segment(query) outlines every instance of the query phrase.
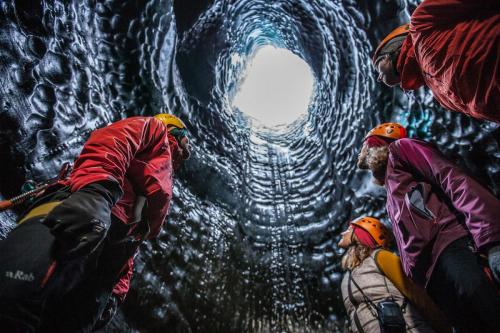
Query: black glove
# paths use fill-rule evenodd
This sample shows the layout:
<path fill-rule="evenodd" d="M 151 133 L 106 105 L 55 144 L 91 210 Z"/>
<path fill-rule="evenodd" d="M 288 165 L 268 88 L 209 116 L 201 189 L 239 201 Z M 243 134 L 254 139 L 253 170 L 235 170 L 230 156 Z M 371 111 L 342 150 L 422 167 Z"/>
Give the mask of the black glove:
<path fill-rule="evenodd" d="M 56 252 L 54 254 L 56 259 L 62 261 L 69 260 L 85 256 L 90 254 L 97 248 L 104 238 L 111 223 L 111 209 L 122 194 L 121 190 L 116 182 L 106 181 L 91 184 L 73 193 L 59 205 L 52 210 L 44 220 L 44 224 L 48 226 L 55 237 L 57 242 Z"/>

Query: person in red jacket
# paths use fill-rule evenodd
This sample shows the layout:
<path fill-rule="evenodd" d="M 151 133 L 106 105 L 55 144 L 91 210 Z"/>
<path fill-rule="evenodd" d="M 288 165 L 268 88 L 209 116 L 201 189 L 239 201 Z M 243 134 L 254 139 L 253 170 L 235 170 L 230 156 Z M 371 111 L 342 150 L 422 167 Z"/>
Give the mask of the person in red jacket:
<path fill-rule="evenodd" d="M 433 145 L 420 140 L 406 138 L 405 128 L 396 123 L 385 123 L 374 128 L 366 136 L 358 160 L 358 168 L 370 170 L 376 183 L 385 187 L 387 194 L 386 209 L 393 226 L 393 230 L 405 274 L 420 286 L 425 287 L 433 300 L 445 313 L 460 332 L 497 332 L 500 325 L 500 297 L 480 262 L 479 252 L 487 256 L 491 270 L 499 277 L 500 265 L 498 258 L 500 254 L 500 222 L 497 215 L 500 200 L 446 158 Z"/>
<path fill-rule="evenodd" d="M 190 148 L 185 125 L 179 118 L 168 114 L 161 114 L 154 117 L 132 117 L 114 123 L 93 132 L 75 161 L 73 170 L 68 178 L 58 184 L 57 189 L 45 194 L 22 220 L 22 224 L 11 233 L 13 238 L 22 232 L 23 226 L 31 224 L 40 225 L 40 221 L 47 227 L 54 240 L 49 249 L 53 260 L 40 282 L 34 268 L 31 282 L 42 286 L 41 295 L 24 302 L 17 313 L 30 313 L 30 317 L 37 317 L 31 327 L 40 332 L 87 332 L 103 326 L 111 319 L 117 306 L 123 301 L 128 291 L 133 269 L 133 258 L 142 241 L 158 236 L 167 214 L 171 198 L 174 172 L 190 155 Z M 40 312 L 27 311 L 37 302 Z M 50 204 L 50 210 L 46 213 L 43 208 Z M 26 318 L 16 319 L 21 322 L 30 321 Z M 6 305 L 12 308 L 14 301 Z M 5 245 L 9 245 L 9 236 Z M 37 211 L 45 213 L 40 216 Z"/>
<path fill-rule="evenodd" d="M 500 2 L 496 0 L 475 1 L 471 0 L 425 0 L 414 10 L 409 23 L 399 27 L 390 33 L 378 46 L 373 57 L 373 65 L 379 74 L 378 79 L 390 87 L 399 84 L 403 90 L 414 90 L 424 85 L 431 89 L 435 98 L 444 108 L 463 113 L 478 119 L 500 122 L 500 90 L 499 86 L 500 54 Z"/>

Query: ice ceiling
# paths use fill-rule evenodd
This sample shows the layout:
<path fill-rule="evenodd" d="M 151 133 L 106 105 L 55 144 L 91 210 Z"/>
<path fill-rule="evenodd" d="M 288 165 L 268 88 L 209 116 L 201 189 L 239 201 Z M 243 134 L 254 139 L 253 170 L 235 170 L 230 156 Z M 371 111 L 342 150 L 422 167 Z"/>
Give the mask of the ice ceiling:
<path fill-rule="evenodd" d="M 108 329 L 123 332 L 332 332 L 343 324 L 344 312 L 338 289 L 340 279 L 338 237 L 347 220 L 365 213 L 385 219 L 383 191 L 371 185 L 366 174 L 355 169 L 355 161 L 364 133 L 379 121 L 398 120 L 409 127 L 410 134 L 433 141 L 451 158 L 467 168 L 498 195 L 500 191 L 499 126 L 474 120 L 440 109 L 424 89 L 409 97 L 395 89 L 384 88 L 375 82 L 369 57 L 378 39 L 408 17 L 418 1 L 318 0 L 238 0 L 64 1 L 50 0 L 35 2 L 0 1 L 0 195 L 5 198 L 17 194 L 25 179 L 43 180 L 56 174 L 62 162 L 74 159 L 91 130 L 127 116 L 172 112 L 182 117 L 189 126 L 195 147 L 193 157 L 178 175 L 174 188 L 175 200 L 160 238 L 145 244 L 136 260 L 136 272 L 128 299 Z M 315 76 L 315 89 L 307 114 L 289 125 L 266 130 L 252 127 L 247 116 L 230 106 L 250 56 L 261 46 L 270 44 L 291 51 L 307 63 Z M 5 236 L 19 212 L 0 213 L 0 234 Z"/>

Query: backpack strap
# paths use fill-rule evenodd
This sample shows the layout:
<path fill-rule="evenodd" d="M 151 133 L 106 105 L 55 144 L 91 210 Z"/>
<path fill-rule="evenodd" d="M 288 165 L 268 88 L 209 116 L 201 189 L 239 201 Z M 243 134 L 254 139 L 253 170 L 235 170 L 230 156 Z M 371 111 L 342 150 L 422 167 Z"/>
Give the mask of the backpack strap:
<path fill-rule="evenodd" d="M 348 272 L 349 275 L 348 280 L 348 296 L 350 301 L 353 305 L 355 307 L 353 316 L 354 318 L 354 322 L 359 333 L 365 333 L 359 320 L 359 318 L 357 314 L 357 311 L 359 304 L 355 298 L 354 297 L 352 290 L 352 280 L 353 282 L 351 271 Z M 348 316 L 350 326 L 352 326 L 352 324 L 350 320 L 350 316 Z"/>
<path fill-rule="evenodd" d="M 356 282 L 352 277 L 352 274 L 349 275 L 350 283 L 352 280 L 352 282 L 362 295 L 364 299 L 364 300 L 368 305 L 370 307 L 376 312 L 377 307 L 376 306 L 366 295 L 362 290 L 362 289 Z M 375 316 L 376 317 L 377 317 L 376 313 Z M 350 287 L 350 284 L 349 285 Z"/>
<path fill-rule="evenodd" d="M 387 282 L 387 280 L 391 281 L 396 288 L 400 291 L 403 297 L 403 301 L 400 307 L 401 311 L 403 314 L 406 312 L 406 308 L 408 304 L 408 297 L 397 287 L 404 285 L 404 281 L 400 281 L 404 278 L 404 275 L 397 275 L 402 274 L 402 270 L 399 258 L 390 252 L 386 250 L 380 250 L 375 253 L 374 259 L 376 265 L 381 272 L 383 277 L 385 286 L 391 300 L 397 304 L 397 303 L 390 291 Z M 409 332 L 410 328 L 408 324 L 404 318 L 406 328 Z M 399 286 L 395 284 L 398 282 Z M 379 257 L 378 254 L 382 254 Z M 389 273 L 389 276 L 385 275 Z"/>
<path fill-rule="evenodd" d="M 349 271 L 348 274 L 349 274 L 348 281 L 348 295 L 349 299 L 356 309 L 360 305 L 354 297 L 352 291 L 352 280 L 353 282 L 351 271 Z"/>
<path fill-rule="evenodd" d="M 359 306 L 359 302 L 355 299 L 352 290 L 352 283 L 356 284 L 355 285 L 362 294 L 365 299 L 367 299 L 366 296 L 361 290 L 357 284 L 352 277 L 351 271 L 348 272 L 349 275 L 348 280 L 348 296 L 350 301 L 353 305 L 355 308 L 353 316 L 354 318 L 354 322 L 359 333 L 365 333 L 362 326 L 358 316 L 357 311 Z M 350 317 L 348 316 L 350 326 L 352 326 L 351 322 L 350 321 Z"/>

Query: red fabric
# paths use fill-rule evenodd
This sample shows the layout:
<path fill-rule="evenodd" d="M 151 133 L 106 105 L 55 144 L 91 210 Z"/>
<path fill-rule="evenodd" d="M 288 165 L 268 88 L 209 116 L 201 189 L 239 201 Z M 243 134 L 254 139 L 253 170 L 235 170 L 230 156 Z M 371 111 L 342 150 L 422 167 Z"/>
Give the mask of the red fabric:
<path fill-rule="evenodd" d="M 500 200 L 454 164 L 448 160 L 430 144 L 423 141 L 412 139 L 400 139 L 390 145 L 385 184 L 387 195 L 386 209 L 391 220 L 403 267 L 406 275 L 420 285 L 425 286 L 441 253 L 451 242 L 465 236 L 470 235 L 478 249 L 482 250 L 500 241 L 500 223 L 498 223 L 498 207 L 500 207 Z M 412 202 L 412 193 L 421 188 L 421 201 Z"/>
<path fill-rule="evenodd" d="M 73 170 L 67 182 L 73 192 L 91 183 L 106 180 L 110 180 L 118 182 L 123 191 L 123 196 L 112 209 L 112 214 L 126 224 L 132 222 L 134 216 L 133 211 L 136 195 L 140 194 L 146 197 L 148 206 L 146 214 L 150 225 L 150 232 L 148 239 L 157 236 L 166 217 L 172 195 L 172 184 L 173 164 L 180 164 L 176 160 L 180 155 L 176 140 L 168 132 L 165 126 L 158 120 L 152 117 L 132 117 L 114 123 L 93 132 L 75 162 Z M 133 263 L 129 262 L 129 274 L 124 274 L 116 286 L 114 291 L 117 296 L 122 297 L 128 292 L 129 284 Z"/>
<path fill-rule="evenodd" d="M 378 147 L 390 145 L 388 144 L 391 143 L 385 140 L 381 137 L 377 136 L 369 136 L 365 141 L 366 144 L 369 148 Z"/>
<path fill-rule="evenodd" d="M 49 279 L 51 278 L 54 272 L 57 265 L 57 261 L 53 261 L 50 265 L 40 285 L 42 289 L 43 288 L 44 288 Z"/>
<path fill-rule="evenodd" d="M 410 22 L 410 33 L 403 44 L 397 64 L 397 69 L 401 77 L 401 88 L 409 90 L 416 89 L 424 84 L 431 89 L 435 98 L 443 107 L 481 119 L 500 122 L 500 89 L 499 85 L 500 33 L 500 0 L 425 0 L 417 8 L 412 15 Z"/>
<path fill-rule="evenodd" d="M 408 35 L 402 45 L 399 57 L 397 63 L 397 70 L 400 75 L 401 79 L 400 85 L 402 89 L 407 90 L 415 90 L 426 84 L 422 75 L 422 71 L 419 64 L 416 59 L 413 46 L 411 35 Z"/>
<path fill-rule="evenodd" d="M 375 241 L 369 233 L 365 230 L 355 225 L 352 225 L 354 234 L 358 239 L 361 245 L 367 246 L 368 247 L 372 249 L 376 249 L 377 245 Z"/>
<path fill-rule="evenodd" d="M 133 258 L 129 258 L 129 260 L 123 269 L 121 274 L 120 279 L 114 287 L 112 293 L 117 296 L 121 304 L 124 301 L 129 289 L 130 283 L 133 273 L 133 267 L 134 265 Z"/>

